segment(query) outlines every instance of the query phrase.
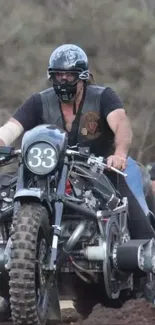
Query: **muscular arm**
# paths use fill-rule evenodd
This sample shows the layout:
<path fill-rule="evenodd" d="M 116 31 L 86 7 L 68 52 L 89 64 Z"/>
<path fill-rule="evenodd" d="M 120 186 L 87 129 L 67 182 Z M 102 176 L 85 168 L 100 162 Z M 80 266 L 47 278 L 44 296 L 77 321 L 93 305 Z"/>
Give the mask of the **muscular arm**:
<path fill-rule="evenodd" d="M 107 164 L 109 168 L 112 166 L 119 169 L 123 170 L 126 168 L 128 151 L 132 140 L 132 132 L 130 124 L 127 116 L 125 110 L 124 110 L 122 101 L 113 89 L 109 87 L 110 88 L 106 88 L 102 94 L 101 99 L 101 112 L 104 119 L 106 119 L 108 126 L 112 131 L 114 135 L 115 149 L 115 150 L 114 154 L 109 156 L 107 159 Z"/>
<path fill-rule="evenodd" d="M 8 120 L 8 122 L 3 125 L 0 129 L 0 146 L 9 146 L 13 142 L 21 135 L 23 131 L 26 131 L 42 123 L 42 108 L 41 99 L 39 94 L 37 94 L 32 96 L 24 102 L 24 104 L 20 106 L 13 116 L 13 117 Z"/>
<path fill-rule="evenodd" d="M 108 114 L 107 119 L 107 121 L 110 127 L 114 133 L 115 135 L 115 154 L 119 156 L 126 157 L 127 157 L 130 146 L 132 141 L 132 137 L 133 135 L 129 120 L 124 109 L 122 108 L 118 109 L 117 109 Z"/>
<path fill-rule="evenodd" d="M 15 119 L 14 118 L 10 118 L 0 129 L 0 146 L 8 146 L 12 144 L 22 133 L 24 129 L 22 125 Z"/>

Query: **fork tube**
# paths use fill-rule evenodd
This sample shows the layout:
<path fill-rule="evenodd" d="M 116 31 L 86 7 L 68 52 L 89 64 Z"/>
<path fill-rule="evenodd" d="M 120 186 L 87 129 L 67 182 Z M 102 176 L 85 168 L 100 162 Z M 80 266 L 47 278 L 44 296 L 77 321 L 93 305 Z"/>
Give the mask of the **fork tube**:
<path fill-rule="evenodd" d="M 52 270 L 56 270 L 56 264 L 57 252 L 58 240 L 60 236 L 61 232 L 61 223 L 64 205 L 63 201 L 61 199 L 60 201 L 56 201 L 54 204 L 55 219 L 55 223 L 53 226 L 53 230 L 52 249 L 51 253 L 49 269 Z M 57 192 L 57 196 L 63 196 L 65 193 L 66 185 L 66 181 L 68 173 L 68 160 L 69 159 L 65 158 L 65 162 L 63 167 L 60 180 L 58 184 Z"/>

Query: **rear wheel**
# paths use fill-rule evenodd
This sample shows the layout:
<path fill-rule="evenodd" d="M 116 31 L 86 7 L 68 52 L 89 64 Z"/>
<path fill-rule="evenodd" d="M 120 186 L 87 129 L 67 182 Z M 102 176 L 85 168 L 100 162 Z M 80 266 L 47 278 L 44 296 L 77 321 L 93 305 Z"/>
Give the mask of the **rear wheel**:
<path fill-rule="evenodd" d="M 50 241 L 49 231 L 50 229 L 48 213 L 45 207 L 35 203 L 31 203 L 30 205 L 26 204 L 22 205 L 19 210 L 13 221 L 12 247 L 10 277 L 10 299 L 13 323 L 16 325 L 44 325 L 46 322 L 48 313 L 49 291 L 46 277 L 44 271 L 44 266 L 47 258 Z"/>

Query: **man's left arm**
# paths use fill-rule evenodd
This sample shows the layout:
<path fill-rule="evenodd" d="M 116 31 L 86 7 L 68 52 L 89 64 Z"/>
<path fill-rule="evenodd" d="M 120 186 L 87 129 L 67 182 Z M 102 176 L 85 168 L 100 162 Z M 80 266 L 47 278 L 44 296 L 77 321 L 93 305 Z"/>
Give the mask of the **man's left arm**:
<path fill-rule="evenodd" d="M 109 167 L 113 166 L 114 167 L 123 170 L 126 168 L 127 162 L 127 157 L 130 146 L 132 141 L 132 137 L 133 135 L 130 123 L 126 113 L 124 109 L 123 108 L 119 108 L 107 114 L 107 121 L 109 125 L 115 136 L 115 151 L 113 156 L 108 157 L 107 163 Z"/>

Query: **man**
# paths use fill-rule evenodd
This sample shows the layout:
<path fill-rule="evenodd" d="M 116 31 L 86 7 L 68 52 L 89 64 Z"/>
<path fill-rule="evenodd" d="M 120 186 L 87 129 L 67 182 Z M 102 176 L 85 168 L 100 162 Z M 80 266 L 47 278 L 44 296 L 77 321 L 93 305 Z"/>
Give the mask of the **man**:
<path fill-rule="evenodd" d="M 50 57 L 47 75 L 52 84 L 52 87 L 30 97 L 26 101 L 15 113 L 5 125 L 0 128 L 0 145 L 9 145 L 20 136 L 23 131 L 26 131 L 40 124 L 45 123 L 55 124 L 68 132 L 69 140 L 69 145 L 75 145 L 78 143 L 85 146 L 89 146 L 91 152 L 98 156 L 103 156 L 107 158 L 108 167 L 114 167 L 127 172 L 128 176 L 126 180 L 122 177 L 116 179 L 114 173 L 110 172 L 109 176 L 122 194 L 123 196 L 127 196 L 129 201 L 129 214 L 132 218 L 131 226 L 132 236 L 136 238 L 150 238 L 150 228 L 148 229 L 146 225 L 146 216 L 150 214 L 144 196 L 140 169 L 134 160 L 128 157 L 128 153 L 132 139 L 132 132 L 130 124 L 122 103 L 120 99 L 111 87 L 100 87 L 95 84 L 88 68 L 88 59 L 86 54 L 80 47 L 70 44 L 66 44 L 56 48 Z M 139 231 L 139 221 L 141 226 Z"/>
<path fill-rule="evenodd" d="M 75 144 L 80 137 L 80 142 L 90 142 L 93 153 L 108 155 L 108 153 L 113 153 L 108 158 L 108 167 L 113 166 L 122 170 L 126 168 L 128 150 L 130 146 L 132 138 L 132 133 L 130 125 L 121 101 L 114 91 L 110 88 L 105 88 L 94 85 L 89 85 L 91 82 L 91 77 L 88 68 L 88 60 L 86 55 L 83 50 L 76 46 L 72 45 L 63 45 L 54 51 L 50 58 L 48 72 L 48 79 L 52 81 L 53 88 L 32 96 L 21 106 L 13 116 L 0 130 L 0 145 L 8 145 L 14 141 L 22 132 L 30 129 L 39 124 L 53 122 L 67 130 L 69 137 L 69 144 Z M 51 108 L 47 107 L 48 98 L 51 103 Z M 114 135 L 115 133 L 115 150 L 113 150 Z"/>

